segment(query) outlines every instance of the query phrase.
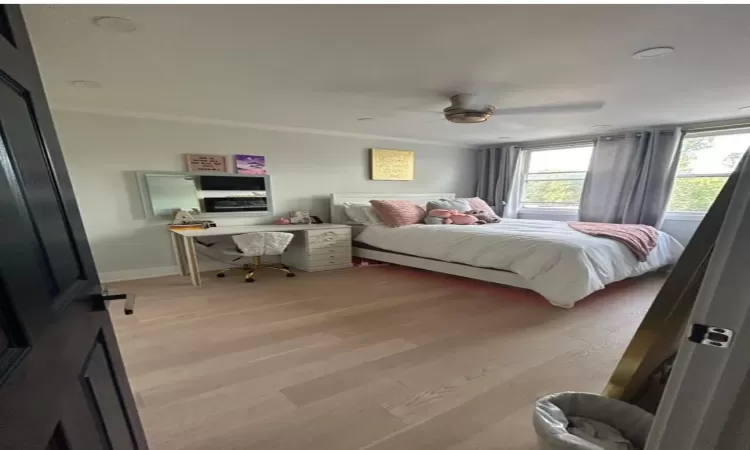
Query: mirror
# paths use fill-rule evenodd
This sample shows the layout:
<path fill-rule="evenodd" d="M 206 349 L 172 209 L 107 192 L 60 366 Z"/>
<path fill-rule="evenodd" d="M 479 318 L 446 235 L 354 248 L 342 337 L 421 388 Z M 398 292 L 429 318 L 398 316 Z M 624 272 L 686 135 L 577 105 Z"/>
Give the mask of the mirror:
<path fill-rule="evenodd" d="M 151 212 L 156 216 L 168 216 L 172 215 L 175 209 L 191 210 L 195 209 L 200 211 L 200 206 L 198 198 L 198 192 L 196 184 L 196 177 L 180 175 L 154 174 L 145 174 L 145 181 L 149 194 L 151 206 Z"/>

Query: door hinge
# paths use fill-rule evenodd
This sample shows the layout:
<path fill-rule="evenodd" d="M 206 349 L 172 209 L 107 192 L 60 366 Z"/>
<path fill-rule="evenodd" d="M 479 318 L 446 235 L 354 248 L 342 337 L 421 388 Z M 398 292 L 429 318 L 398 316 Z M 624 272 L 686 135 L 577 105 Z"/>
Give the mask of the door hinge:
<path fill-rule="evenodd" d="M 730 346 L 733 336 L 733 331 L 725 328 L 701 324 L 692 324 L 691 331 L 688 340 L 695 343 L 717 347 L 726 348 Z"/>

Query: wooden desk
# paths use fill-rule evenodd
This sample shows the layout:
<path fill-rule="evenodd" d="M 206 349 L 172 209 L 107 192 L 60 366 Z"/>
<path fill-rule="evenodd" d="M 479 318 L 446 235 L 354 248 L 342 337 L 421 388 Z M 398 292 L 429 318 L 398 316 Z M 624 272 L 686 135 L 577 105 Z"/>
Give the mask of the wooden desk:
<path fill-rule="evenodd" d="M 305 271 L 317 271 L 351 267 L 351 232 L 349 226 L 336 224 L 281 225 L 264 225 L 228 226 L 213 227 L 201 230 L 170 230 L 173 247 L 182 275 L 191 277 L 192 284 L 196 286 L 201 285 L 200 271 L 195 246 L 195 238 L 234 235 L 252 232 L 293 232 L 295 236 L 284 255 L 284 259 L 291 267 Z"/>

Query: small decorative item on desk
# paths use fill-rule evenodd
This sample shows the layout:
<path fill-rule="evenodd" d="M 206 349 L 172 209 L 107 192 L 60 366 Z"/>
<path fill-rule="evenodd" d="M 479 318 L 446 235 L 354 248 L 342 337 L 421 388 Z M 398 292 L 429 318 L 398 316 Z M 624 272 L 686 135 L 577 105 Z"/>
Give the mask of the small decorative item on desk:
<path fill-rule="evenodd" d="M 195 213 L 199 212 L 197 210 L 189 211 L 181 210 L 177 210 L 174 215 L 172 224 L 168 227 L 172 230 L 201 230 L 206 228 L 215 227 L 216 225 L 213 221 L 207 220 L 197 220 L 192 216 L 191 212 Z"/>
<path fill-rule="evenodd" d="M 278 219 L 274 222 L 278 225 L 287 225 L 291 224 L 291 223 L 290 219 L 283 217 Z"/>
<path fill-rule="evenodd" d="M 268 174 L 265 156 L 249 155 L 235 155 L 235 160 L 236 172 L 240 174 L 255 175 L 264 175 Z"/>
<path fill-rule="evenodd" d="M 290 213 L 290 220 L 291 224 L 311 224 L 311 219 L 310 215 L 308 211 L 295 211 Z"/>
<path fill-rule="evenodd" d="M 196 221 L 192 215 L 192 211 L 188 211 L 179 209 L 181 210 L 175 210 L 173 218 L 172 225 L 182 225 L 190 223 Z"/>

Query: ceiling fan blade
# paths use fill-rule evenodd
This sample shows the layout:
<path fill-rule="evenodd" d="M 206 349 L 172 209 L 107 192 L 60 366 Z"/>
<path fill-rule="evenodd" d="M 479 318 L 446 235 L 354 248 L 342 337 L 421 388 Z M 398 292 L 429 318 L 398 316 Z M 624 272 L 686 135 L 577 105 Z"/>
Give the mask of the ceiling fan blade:
<path fill-rule="evenodd" d="M 511 115 L 534 114 L 551 114 L 574 113 L 580 113 L 597 111 L 603 108 L 605 104 L 604 102 L 582 102 L 578 103 L 556 104 L 527 107 L 498 109 L 495 111 L 495 115 Z"/>

